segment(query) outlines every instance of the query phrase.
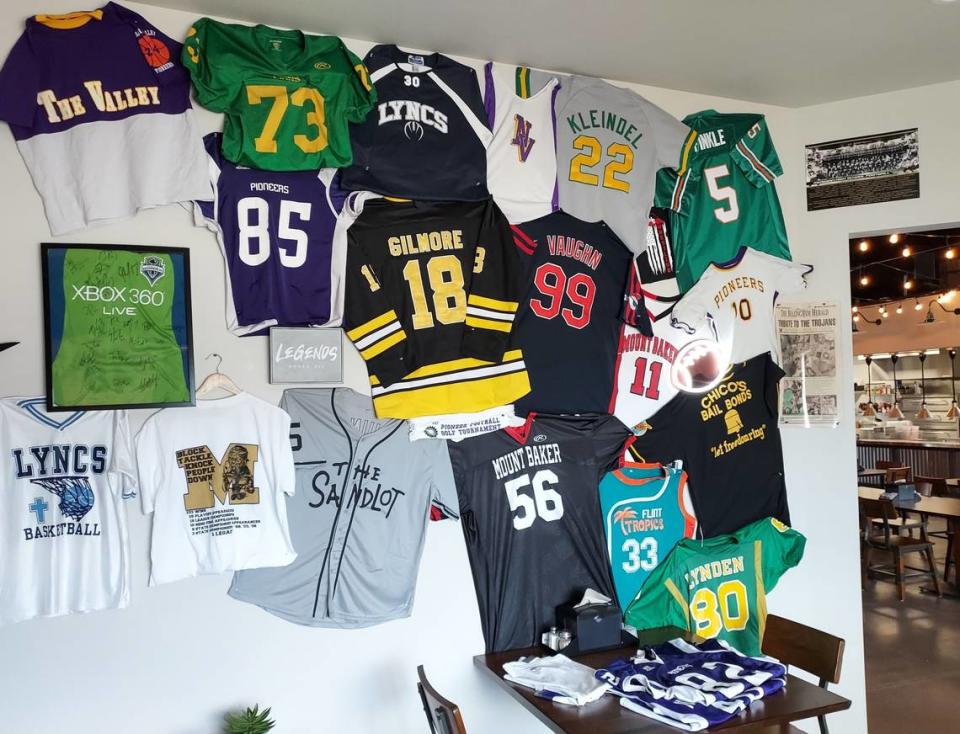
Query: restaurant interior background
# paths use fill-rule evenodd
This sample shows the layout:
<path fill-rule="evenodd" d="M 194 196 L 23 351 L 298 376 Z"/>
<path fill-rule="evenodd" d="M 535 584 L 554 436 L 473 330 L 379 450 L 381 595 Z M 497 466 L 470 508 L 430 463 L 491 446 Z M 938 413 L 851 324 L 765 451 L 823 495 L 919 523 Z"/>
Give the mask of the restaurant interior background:
<path fill-rule="evenodd" d="M 678 117 L 703 108 L 764 113 L 786 171 L 777 183 L 794 259 L 816 267 L 803 300 L 838 302 L 842 311 L 851 309 L 850 241 L 895 232 L 955 226 L 959 221 L 960 159 L 956 123 L 960 110 L 960 71 L 954 40 L 942 27 L 960 28 L 960 7 L 927 2 L 891 2 L 889 17 L 875 25 L 874 2 L 772 4 L 762 18 L 755 2 L 605 3 L 592 8 L 572 3 L 477 3 L 468 8 L 429 0 L 392 4 L 354 1 L 352 10 L 332 3 L 279 0 L 266 4 L 220 0 L 170 0 L 151 4 L 127 3 L 173 37 L 181 38 L 200 13 L 337 34 L 361 57 L 376 40 L 413 48 L 433 47 L 478 67 L 484 60 L 537 63 L 523 50 L 532 33 L 538 55 L 564 71 L 593 72 L 618 80 Z M 272 706 L 289 731 L 423 732 L 423 713 L 415 688 L 415 666 L 424 663 L 437 687 L 459 702 L 472 732 L 538 732 L 546 730 L 474 669 L 472 657 L 484 648 L 461 529 L 452 523 L 437 523 L 428 531 L 412 618 L 363 630 L 304 630 L 227 599 L 228 576 L 200 578 L 147 590 L 149 519 L 130 509 L 135 583 L 131 608 L 0 629 L 0 688 L 4 705 L 3 732 L 136 731 L 142 734 L 197 734 L 214 730 L 226 708 L 257 702 Z M 805 558 L 778 586 L 770 611 L 843 637 L 847 644 L 839 693 L 853 700 L 853 708 L 830 718 L 833 730 L 853 734 L 867 732 L 857 506 L 855 383 L 866 377 L 853 352 L 927 349 L 926 339 L 879 346 L 886 324 L 853 340 L 851 320 L 841 324 L 842 419 L 836 428 L 783 427 L 784 456 L 793 524 L 808 537 Z M 5 254 L 0 276 L 0 308 L 7 316 L 2 336 L 22 343 L 4 356 L 3 394 L 33 394 L 43 391 L 38 242 L 51 241 L 40 203 L 9 133 L 0 134 Z M 224 288 L 221 256 L 209 233 L 194 227 L 188 212 L 145 211 L 133 220 L 85 232 L 69 241 L 164 244 L 190 247 L 194 277 L 194 313 L 216 315 L 195 321 L 196 358 L 217 351 L 235 382 L 266 400 L 278 400 L 281 388 L 268 384 L 263 343 L 234 338 L 223 325 Z M 921 197 L 900 202 L 807 212 L 804 188 L 805 144 L 910 127 L 920 129 Z M 630 44 L 611 52 L 603 30 L 622 25 L 624 13 L 631 23 L 653 23 L 662 39 L 661 58 L 623 67 L 591 67 L 592 49 L 631 60 Z M 21 32 L 24 17 L 39 10 L 31 0 L 8 0 L 0 10 L 0 47 L 9 48 Z M 364 365 L 350 349 L 345 365 L 345 384 L 366 392 Z M 936 309 L 937 333 L 957 334 L 960 318 Z M 71 0 L 47 0 L 43 11 L 61 13 L 77 9 Z M 942 372 L 944 348 L 960 340 L 945 338 L 928 366 Z M 580 28 L 580 39 L 553 40 L 550 30 Z M 203 130 L 213 129 L 216 116 L 196 108 Z M 851 45 L 846 34 L 857 27 L 870 28 L 866 37 Z M 768 74 L 765 54 L 790 56 Z M 903 378 L 912 380 L 916 364 L 905 358 Z M 875 382 L 889 365 L 875 361 Z"/>

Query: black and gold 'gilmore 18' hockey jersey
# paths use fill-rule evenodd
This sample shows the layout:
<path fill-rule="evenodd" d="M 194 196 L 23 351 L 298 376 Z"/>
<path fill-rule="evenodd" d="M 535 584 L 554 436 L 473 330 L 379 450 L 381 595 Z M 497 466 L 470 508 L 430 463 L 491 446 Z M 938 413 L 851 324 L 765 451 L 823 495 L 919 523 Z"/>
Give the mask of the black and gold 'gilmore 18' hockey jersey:
<path fill-rule="evenodd" d="M 347 202 L 349 225 L 344 328 L 368 365 L 375 409 L 379 417 L 407 418 L 457 412 L 472 412 L 510 403 L 529 392 L 530 386 L 521 352 L 512 339 L 513 324 L 523 286 L 518 253 L 508 221 L 492 201 L 440 203 L 385 200 L 369 193 L 357 194 Z"/>

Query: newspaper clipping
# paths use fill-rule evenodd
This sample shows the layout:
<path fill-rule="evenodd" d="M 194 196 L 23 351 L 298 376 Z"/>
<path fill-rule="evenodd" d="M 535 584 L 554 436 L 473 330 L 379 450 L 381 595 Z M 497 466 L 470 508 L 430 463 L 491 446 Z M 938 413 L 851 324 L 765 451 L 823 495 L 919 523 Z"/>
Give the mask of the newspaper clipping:
<path fill-rule="evenodd" d="M 839 306 L 833 303 L 778 305 L 776 310 L 777 328 L 782 360 L 781 364 L 785 374 L 780 386 L 779 421 L 781 425 L 835 425 L 839 420 L 840 387 L 838 369 L 838 322 Z"/>
<path fill-rule="evenodd" d="M 806 178 L 808 211 L 900 200 L 919 197 L 919 146 L 918 129 L 910 129 L 814 144 L 806 146 Z"/>

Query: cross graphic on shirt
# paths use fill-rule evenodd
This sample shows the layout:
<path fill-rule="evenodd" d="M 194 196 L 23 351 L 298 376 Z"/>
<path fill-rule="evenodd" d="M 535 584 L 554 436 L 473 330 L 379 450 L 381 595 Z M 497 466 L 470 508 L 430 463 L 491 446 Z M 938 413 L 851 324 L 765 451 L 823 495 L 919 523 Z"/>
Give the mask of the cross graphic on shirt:
<path fill-rule="evenodd" d="M 27 508 L 36 515 L 38 524 L 43 524 L 45 517 L 45 513 L 49 506 L 47 502 L 40 497 L 36 497 L 32 503 Z"/>

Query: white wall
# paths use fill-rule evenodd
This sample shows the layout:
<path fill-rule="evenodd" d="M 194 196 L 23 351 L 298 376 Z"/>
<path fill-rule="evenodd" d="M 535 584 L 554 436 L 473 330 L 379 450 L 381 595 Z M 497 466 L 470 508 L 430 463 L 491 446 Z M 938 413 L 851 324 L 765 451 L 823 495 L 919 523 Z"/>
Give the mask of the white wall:
<path fill-rule="evenodd" d="M 483 649 L 475 597 L 460 527 L 450 522 L 430 526 L 412 618 L 365 630 L 347 631 L 303 629 L 225 597 L 228 576 L 197 579 L 146 589 L 149 520 L 130 504 L 134 573 L 133 605 L 128 610 L 29 622 L 0 630 L 0 685 L 4 732 L 41 734 L 134 731 L 138 734 L 204 734 L 215 731 L 223 711 L 256 702 L 273 706 L 281 734 L 316 732 L 425 732 L 414 683 L 415 665 L 423 662 L 438 687 L 461 704 L 471 733 L 547 731 L 472 667 L 472 656 Z M 796 111 L 644 87 L 637 90 L 678 116 L 710 106 L 725 111 L 757 110 L 766 113 L 787 173 L 778 184 L 796 259 L 815 264 L 810 297 L 836 299 L 849 308 L 846 244 L 849 232 L 948 221 L 958 164 L 946 120 L 960 108 L 960 84 Z M 854 439 L 852 417 L 846 414 L 839 429 L 784 430 L 787 475 L 794 525 L 808 536 L 807 554 L 800 567 L 786 575 L 770 600 L 770 610 L 837 634 L 847 639 L 844 676 L 838 690 L 855 701 L 851 712 L 835 716 L 834 730 L 854 734 L 866 732 L 854 489 Z M 5 223 L 0 288 L 1 338 L 23 342 L 3 355 L 0 394 L 38 394 L 42 389 L 42 319 L 38 242 L 51 240 L 37 195 L 8 133 L 0 131 L 0 205 Z M 807 214 L 804 210 L 802 143 L 905 127 L 921 124 L 924 199 L 917 202 Z M 211 365 L 202 358 L 214 350 L 225 356 L 224 369 L 244 388 L 271 401 L 281 392 L 267 384 L 265 339 L 236 339 L 225 330 L 222 261 L 211 234 L 193 227 L 186 211 L 171 207 L 141 214 L 133 221 L 88 231 L 68 241 L 179 245 L 191 247 L 197 373 L 202 377 Z M 22 18 L 37 9 L 28 0 L 8 0 L 0 10 L 0 48 L 9 48 L 22 29 Z M 182 38 L 193 16 L 148 6 L 134 6 L 168 34 Z M 347 385 L 364 390 L 365 372 L 356 354 L 350 354 L 346 364 Z M 844 334 L 844 390 L 852 391 L 850 342 Z M 73 11 L 73 0 L 49 0 L 43 12 Z M 219 126 L 216 116 L 200 112 L 205 130 Z M 361 56 L 370 44 L 348 41 Z"/>

